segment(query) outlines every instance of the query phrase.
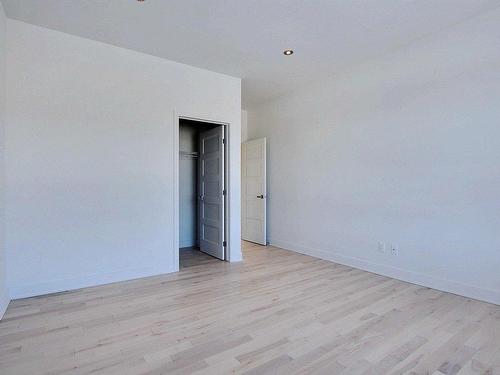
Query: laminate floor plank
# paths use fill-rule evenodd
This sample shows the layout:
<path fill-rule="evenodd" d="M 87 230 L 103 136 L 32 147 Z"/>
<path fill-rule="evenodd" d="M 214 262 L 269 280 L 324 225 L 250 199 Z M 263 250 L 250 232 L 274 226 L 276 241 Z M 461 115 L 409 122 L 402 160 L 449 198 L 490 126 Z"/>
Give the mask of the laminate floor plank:
<path fill-rule="evenodd" d="M 500 306 L 494 305 L 404 282 L 270 246 L 262 246 L 243 242 L 244 261 L 232 264 L 220 261 L 192 248 L 180 249 L 180 272 L 13 301 L 0 324 L 0 375 L 124 374 L 340 374 L 344 375 L 427 374 L 437 375 L 500 374 Z"/>

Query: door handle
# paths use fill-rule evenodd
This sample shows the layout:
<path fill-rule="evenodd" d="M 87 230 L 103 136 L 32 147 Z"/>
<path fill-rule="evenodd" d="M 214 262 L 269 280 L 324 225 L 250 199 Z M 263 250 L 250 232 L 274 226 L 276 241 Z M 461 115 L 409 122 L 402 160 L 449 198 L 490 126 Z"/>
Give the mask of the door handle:
<path fill-rule="evenodd" d="M 262 199 L 264 199 L 264 195 L 258 195 L 257 198 Z"/>

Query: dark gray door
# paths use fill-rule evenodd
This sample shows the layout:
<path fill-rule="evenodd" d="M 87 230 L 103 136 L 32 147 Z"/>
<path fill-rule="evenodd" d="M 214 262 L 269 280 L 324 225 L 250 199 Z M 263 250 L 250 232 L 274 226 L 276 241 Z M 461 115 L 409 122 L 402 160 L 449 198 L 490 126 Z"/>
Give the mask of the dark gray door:
<path fill-rule="evenodd" d="M 223 193 L 224 189 L 224 131 L 223 126 L 220 126 L 200 134 L 200 143 L 199 182 L 199 228 L 200 250 L 208 254 L 223 260 L 225 259 L 224 244 L 224 197 Z"/>

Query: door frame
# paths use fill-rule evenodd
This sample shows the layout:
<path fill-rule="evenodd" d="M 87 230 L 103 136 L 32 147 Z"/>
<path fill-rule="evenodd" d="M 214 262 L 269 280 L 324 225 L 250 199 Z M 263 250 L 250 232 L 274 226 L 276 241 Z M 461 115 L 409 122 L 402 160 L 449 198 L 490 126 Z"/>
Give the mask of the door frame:
<path fill-rule="evenodd" d="M 230 219 L 229 221 L 230 201 L 228 198 L 230 195 L 229 170 L 230 160 L 230 122 L 221 121 L 186 115 L 174 113 L 173 140 L 172 150 L 173 148 L 173 165 L 174 177 L 173 196 L 174 218 L 173 228 L 174 230 L 173 236 L 174 258 L 173 262 L 174 266 L 174 272 L 179 271 L 179 145 L 179 141 L 180 120 L 183 119 L 223 126 L 225 143 L 224 146 L 224 185 L 226 192 L 224 199 L 224 241 L 226 241 L 226 247 L 224 253 L 224 261 L 231 261 L 231 251 L 229 234 Z"/>

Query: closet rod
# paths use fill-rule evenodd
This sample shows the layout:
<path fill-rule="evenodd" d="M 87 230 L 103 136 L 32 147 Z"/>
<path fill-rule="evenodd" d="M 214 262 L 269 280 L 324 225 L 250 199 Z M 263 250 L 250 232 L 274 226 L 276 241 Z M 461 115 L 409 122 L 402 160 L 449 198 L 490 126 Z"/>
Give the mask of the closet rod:
<path fill-rule="evenodd" d="M 181 151 L 179 152 L 180 156 L 184 157 L 193 158 L 198 158 L 200 153 L 196 152 Z"/>

